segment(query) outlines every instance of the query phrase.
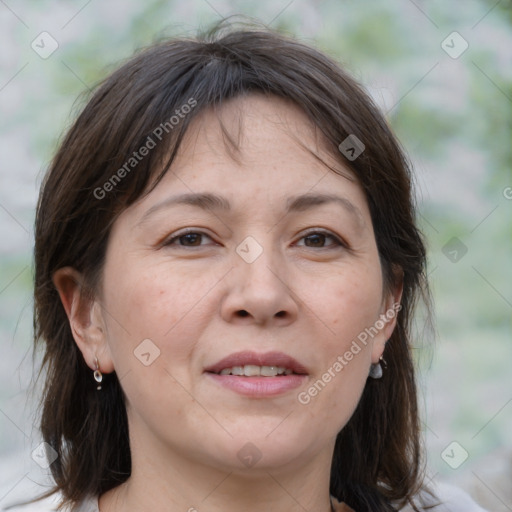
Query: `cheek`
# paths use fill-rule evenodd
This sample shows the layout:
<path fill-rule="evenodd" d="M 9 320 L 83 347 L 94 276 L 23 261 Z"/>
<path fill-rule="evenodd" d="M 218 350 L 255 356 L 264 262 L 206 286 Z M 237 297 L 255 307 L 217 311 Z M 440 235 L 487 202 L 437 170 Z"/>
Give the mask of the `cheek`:
<path fill-rule="evenodd" d="M 150 264 L 125 260 L 122 265 L 106 269 L 111 271 L 105 279 L 105 304 L 109 311 L 108 320 L 108 342 L 116 373 L 119 377 L 129 405 L 135 411 L 145 417 L 158 417 L 170 423 L 172 417 L 193 406 L 194 399 L 183 389 L 191 388 L 190 377 L 193 373 L 194 352 L 204 323 L 214 312 L 205 310 L 206 302 L 202 299 L 217 280 L 212 275 L 191 277 L 187 272 L 170 271 L 161 264 Z M 169 400 L 169 396 L 173 397 L 172 405 L 166 413 L 162 408 Z"/>
<path fill-rule="evenodd" d="M 382 296 L 382 280 L 379 267 L 371 264 L 351 268 L 330 277 L 316 293 L 316 298 L 313 303 L 322 304 L 321 308 L 317 306 L 319 310 L 325 312 L 331 331 L 332 344 L 341 350 L 348 345 L 366 328 L 372 325 L 379 318 Z"/>
<path fill-rule="evenodd" d="M 120 366 L 132 368 L 134 352 L 143 340 L 150 339 L 158 348 L 162 355 L 172 356 L 172 362 L 186 362 L 194 348 L 194 335 L 211 312 L 205 312 L 205 294 L 218 279 L 213 276 L 192 276 L 187 272 L 171 271 L 162 264 L 146 264 L 139 262 L 125 260 L 121 265 L 106 267 L 105 277 L 105 305 L 108 312 L 109 340 L 116 369 Z"/>
<path fill-rule="evenodd" d="M 320 415 L 327 422 L 337 425 L 338 431 L 344 426 L 354 412 L 367 380 L 369 367 L 371 362 L 371 343 L 364 344 L 357 337 L 379 319 L 382 291 L 382 280 L 379 266 L 375 266 L 374 263 L 341 271 L 324 282 L 310 298 L 314 310 L 329 330 L 325 329 L 326 334 L 322 337 L 323 367 L 313 381 L 303 390 L 305 394 L 301 395 L 301 402 L 314 415 Z"/>

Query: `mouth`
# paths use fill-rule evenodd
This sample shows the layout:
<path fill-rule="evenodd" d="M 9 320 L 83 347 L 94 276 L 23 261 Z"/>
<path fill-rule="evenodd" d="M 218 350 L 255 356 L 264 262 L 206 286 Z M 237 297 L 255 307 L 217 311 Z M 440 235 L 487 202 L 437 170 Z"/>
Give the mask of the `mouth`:
<path fill-rule="evenodd" d="M 284 375 L 289 375 L 294 373 L 292 369 L 278 366 L 268 366 L 248 365 L 243 366 L 237 366 L 222 369 L 218 374 L 221 375 L 232 375 L 250 377 L 274 377 Z"/>
<path fill-rule="evenodd" d="M 211 366 L 205 368 L 204 372 L 218 385 L 242 395 L 258 398 L 271 397 L 285 393 L 303 384 L 308 374 L 307 369 L 295 359 L 281 352 L 273 352 L 262 354 L 251 352 L 239 352 L 223 359 Z"/>
<path fill-rule="evenodd" d="M 230 375 L 250 377 L 272 377 L 289 375 L 293 374 L 304 375 L 308 374 L 306 367 L 290 356 L 281 352 L 269 352 L 260 354 L 253 352 L 246 351 L 236 353 L 224 358 L 211 366 L 205 368 L 205 372 L 220 375 Z"/>

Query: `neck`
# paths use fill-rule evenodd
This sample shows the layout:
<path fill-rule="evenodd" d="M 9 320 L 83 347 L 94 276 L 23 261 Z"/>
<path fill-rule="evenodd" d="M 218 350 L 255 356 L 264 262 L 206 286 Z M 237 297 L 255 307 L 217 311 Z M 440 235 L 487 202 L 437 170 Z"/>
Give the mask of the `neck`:
<path fill-rule="evenodd" d="M 280 467 L 265 467 L 246 469 L 218 468 L 206 465 L 200 461 L 188 459 L 181 454 L 146 444 L 138 446 L 132 442 L 132 474 L 125 483 L 100 496 L 100 512 L 115 512 L 123 510 L 140 511 L 151 510 L 155 512 L 201 512 L 206 509 L 210 512 L 259 512 L 263 510 L 277 510 L 285 512 L 303 512 L 307 510 L 331 512 L 329 490 L 330 468 L 332 453 L 332 446 L 309 458 L 298 459 Z"/>

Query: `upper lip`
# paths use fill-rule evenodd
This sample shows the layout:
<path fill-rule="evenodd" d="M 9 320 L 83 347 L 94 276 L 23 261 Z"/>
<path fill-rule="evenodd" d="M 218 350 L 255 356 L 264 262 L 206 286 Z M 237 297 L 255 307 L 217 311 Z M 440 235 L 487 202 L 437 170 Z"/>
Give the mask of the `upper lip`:
<path fill-rule="evenodd" d="M 229 355 L 212 365 L 205 368 L 205 372 L 220 373 L 223 369 L 230 368 L 237 366 L 253 365 L 262 366 L 277 366 L 289 369 L 298 374 L 308 374 L 307 369 L 294 358 L 282 352 L 274 352 L 258 353 L 250 351 L 244 351 Z"/>

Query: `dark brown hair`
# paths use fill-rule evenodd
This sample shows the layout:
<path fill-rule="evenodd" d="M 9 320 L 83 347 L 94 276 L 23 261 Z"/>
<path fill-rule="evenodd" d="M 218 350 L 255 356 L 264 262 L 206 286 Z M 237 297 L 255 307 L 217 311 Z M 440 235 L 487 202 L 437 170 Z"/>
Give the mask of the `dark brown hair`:
<path fill-rule="evenodd" d="M 402 308 L 393 334 L 385 349 L 387 367 L 381 380 L 369 379 L 354 415 L 338 435 L 333 456 L 330 487 L 332 495 L 359 511 L 391 511 L 409 501 L 422 485 L 420 438 L 415 378 L 410 346 L 411 320 L 417 298 L 429 295 L 425 275 L 425 247 L 415 223 L 410 167 L 389 126 L 368 95 L 335 61 L 309 46 L 269 30 L 255 27 L 241 29 L 224 22 L 196 39 L 169 39 L 142 50 L 106 79 L 97 88 L 63 140 L 42 183 L 35 224 L 35 285 L 34 326 L 35 346 L 43 345 L 45 378 L 41 423 L 42 437 L 59 454 L 51 468 L 56 487 L 48 494 L 61 491 L 64 505 L 76 503 L 88 495 L 99 495 L 127 480 L 131 471 L 127 419 L 123 392 L 115 373 L 106 376 L 101 394 L 97 393 L 90 371 L 74 341 L 67 317 L 51 278 L 56 270 L 70 265 L 84 275 L 83 291 L 93 296 L 99 285 L 110 228 L 120 213 L 156 185 L 169 168 L 190 122 L 208 107 L 218 106 L 234 97 L 256 93 L 284 98 L 299 106 L 319 132 L 333 157 L 352 170 L 367 197 L 386 287 L 396 286 L 403 277 Z M 346 159 L 337 146 L 352 134 L 365 144 L 364 152 L 354 160 Z M 129 169 L 125 164 L 163 125 L 156 147 Z M 186 104 L 194 106 L 175 124 L 169 119 Z"/>

